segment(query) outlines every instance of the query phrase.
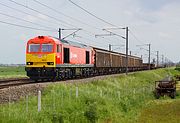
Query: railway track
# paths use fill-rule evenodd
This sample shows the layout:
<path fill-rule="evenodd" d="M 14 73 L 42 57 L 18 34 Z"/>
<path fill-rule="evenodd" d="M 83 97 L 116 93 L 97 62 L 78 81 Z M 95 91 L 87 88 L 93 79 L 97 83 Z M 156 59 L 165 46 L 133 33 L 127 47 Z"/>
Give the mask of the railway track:
<path fill-rule="evenodd" d="M 23 85 L 28 84 L 32 84 L 32 81 L 27 78 L 21 78 L 19 79 L 3 79 L 5 80 L 1 79 L 0 80 L 0 89 L 9 88 L 10 87 Z"/>
<path fill-rule="evenodd" d="M 0 84 L 3 83 L 7 82 L 20 81 L 25 81 L 29 79 L 27 78 L 17 78 L 19 79 L 15 78 L 7 78 L 3 79 L 0 79 Z"/>
<path fill-rule="evenodd" d="M 33 84 L 37 84 L 42 83 L 53 82 L 51 81 L 45 81 L 33 82 L 35 81 L 28 79 L 30 78 L 22 78 L 18 79 L 0 79 L 0 90 L 6 88 L 17 86 L 24 85 Z M 80 78 L 82 77 L 67 79 L 55 81 L 58 82 L 65 82 L 67 80 L 73 81 L 74 80 L 79 80 L 91 78 L 92 79 L 98 77 L 103 77 L 108 76 L 106 75 L 103 75 L 99 76 L 88 77 Z M 111 75 L 107 75 L 109 76 L 111 76 Z M 115 74 L 111 74 L 113 75 Z"/>
<path fill-rule="evenodd" d="M 0 89 L 1 89 L 17 86 L 31 84 L 37 84 L 42 83 L 53 82 L 51 81 L 45 81 L 33 82 L 35 81 L 28 79 L 30 78 L 24 78 L 14 79 L 10 78 L 12 79 L 0 79 Z M 72 78 L 66 79 L 55 81 L 58 82 L 62 82 L 68 80 L 78 80 L 92 78 L 92 79 L 98 77 L 102 77 L 102 78 L 106 76 L 114 76 L 118 75 L 119 76 L 121 74 L 121 75 L 125 73 L 119 73 L 119 74 L 114 74 L 102 75 L 96 76 L 86 77 L 80 78 L 82 77 Z M 133 72 L 128 73 L 131 74 L 135 72 Z"/>

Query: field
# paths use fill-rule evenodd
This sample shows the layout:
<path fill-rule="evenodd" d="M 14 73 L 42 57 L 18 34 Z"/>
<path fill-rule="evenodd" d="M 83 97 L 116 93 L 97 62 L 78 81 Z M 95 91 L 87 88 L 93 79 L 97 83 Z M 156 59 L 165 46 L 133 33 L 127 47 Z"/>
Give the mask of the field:
<path fill-rule="evenodd" d="M 73 83 L 69 84 L 65 83 L 51 85 L 42 92 L 42 105 L 40 113 L 37 110 L 37 96 L 31 96 L 22 99 L 18 102 L 0 105 L 0 122 L 5 122 L 9 123 L 13 122 L 24 123 L 37 123 L 41 122 L 46 123 L 52 122 L 54 123 L 58 122 L 65 123 L 96 123 L 94 122 L 103 123 L 120 123 L 148 122 L 152 123 L 157 121 L 162 122 L 166 121 L 164 118 L 164 115 L 168 114 L 172 120 L 168 120 L 167 122 L 171 121 L 174 122 L 178 122 L 179 118 L 180 106 L 180 98 L 178 95 L 176 99 L 172 100 L 168 97 L 164 97 L 159 100 L 155 100 L 153 93 L 155 80 L 160 80 L 166 76 L 171 75 L 180 74 L 180 72 L 176 71 L 171 68 L 161 69 L 149 71 L 138 72 L 128 75 L 121 75 L 113 77 L 108 78 L 103 80 L 94 81 L 90 83 L 79 83 L 77 84 Z"/>
<path fill-rule="evenodd" d="M 17 67 L 10 67 L 0 66 L 0 79 L 5 78 L 13 78 L 22 77 L 26 77 L 25 68 L 21 66 Z"/>
<path fill-rule="evenodd" d="M 154 100 L 150 101 L 148 105 L 141 111 L 141 116 L 140 114 L 139 121 L 137 122 L 142 123 L 146 122 L 149 123 L 156 123 L 154 122 L 163 123 L 176 123 L 180 121 L 180 90 L 180 82 L 178 82 L 177 87 L 177 98 L 175 100 L 169 99 L 171 98 L 164 97 L 159 100 Z"/>

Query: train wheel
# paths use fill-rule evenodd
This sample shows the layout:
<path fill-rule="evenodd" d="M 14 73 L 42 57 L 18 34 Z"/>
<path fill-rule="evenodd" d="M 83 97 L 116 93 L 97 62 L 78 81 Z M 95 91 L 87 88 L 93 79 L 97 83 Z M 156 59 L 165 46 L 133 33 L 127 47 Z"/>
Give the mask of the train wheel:
<path fill-rule="evenodd" d="M 54 77 L 50 80 L 53 82 L 54 82 L 58 79 L 55 77 Z"/>
<path fill-rule="evenodd" d="M 66 78 L 68 79 L 72 78 L 71 77 L 69 69 L 66 73 Z"/>
<path fill-rule="evenodd" d="M 69 72 L 69 78 L 72 79 L 73 77 L 73 73 L 71 69 Z"/>
<path fill-rule="evenodd" d="M 65 72 L 63 71 L 61 75 L 63 81 L 65 78 Z"/>

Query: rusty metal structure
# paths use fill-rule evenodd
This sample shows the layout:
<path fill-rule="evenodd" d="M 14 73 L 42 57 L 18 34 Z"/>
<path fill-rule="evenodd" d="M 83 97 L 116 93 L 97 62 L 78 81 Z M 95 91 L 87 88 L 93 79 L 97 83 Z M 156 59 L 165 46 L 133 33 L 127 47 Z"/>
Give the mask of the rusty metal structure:
<path fill-rule="evenodd" d="M 166 77 L 166 78 L 160 81 L 155 81 L 155 96 L 158 100 L 160 97 L 161 96 L 167 95 L 170 96 L 173 100 L 175 98 L 176 94 L 176 81 L 172 79 L 174 78 L 171 77 Z"/>

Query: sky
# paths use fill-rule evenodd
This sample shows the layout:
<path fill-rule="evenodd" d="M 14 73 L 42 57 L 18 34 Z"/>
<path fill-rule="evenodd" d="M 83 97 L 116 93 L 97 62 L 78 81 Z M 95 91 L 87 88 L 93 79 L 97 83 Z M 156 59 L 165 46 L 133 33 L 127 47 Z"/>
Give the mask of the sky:
<path fill-rule="evenodd" d="M 77 28 L 82 28 L 82 30 L 78 31 L 75 36 L 71 36 L 65 39 L 97 47 L 107 49 L 109 44 L 113 45 L 112 48 L 115 51 L 125 53 L 125 40 L 120 37 L 116 36 L 94 37 L 98 34 L 108 34 L 108 32 L 102 30 L 102 29 L 114 27 L 95 18 L 74 5 L 68 0 L 5 0 L 7 1 L 0 1 L 0 64 L 25 64 L 25 54 L 26 44 L 28 40 L 39 35 L 46 35 L 56 37 L 58 37 L 58 28 L 68 29 Z M 132 55 L 143 56 L 144 62 L 147 62 L 148 56 L 148 48 L 146 44 L 151 43 L 151 60 L 156 57 L 156 51 L 159 51 L 160 62 L 163 55 L 173 62 L 180 62 L 180 48 L 179 44 L 180 34 L 180 0 L 72 0 L 72 1 L 98 17 L 118 27 L 129 27 L 129 49 L 132 53 Z M 121 29 L 117 30 L 109 30 L 119 35 L 125 36 L 125 30 Z M 19 27 L 3 23 L 4 22 L 33 28 L 44 29 L 42 30 L 38 30 Z M 62 33 L 62 38 L 74 31 L 65 29 Z M 39 4 L 38 2 L 53 8 L 53 10 Z M 18 5 L 19 3 L 23 5 Z"/>

